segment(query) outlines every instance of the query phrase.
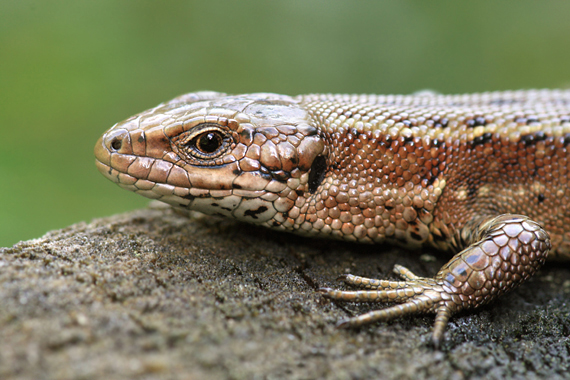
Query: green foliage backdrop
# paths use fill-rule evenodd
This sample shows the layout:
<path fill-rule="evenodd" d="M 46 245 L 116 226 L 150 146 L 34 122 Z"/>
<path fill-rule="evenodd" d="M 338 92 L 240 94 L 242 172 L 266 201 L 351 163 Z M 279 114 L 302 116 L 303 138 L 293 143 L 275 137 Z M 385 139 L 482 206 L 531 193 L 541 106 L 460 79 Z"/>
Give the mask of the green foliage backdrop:
<path fill-rule="evenodd" d="M 59 0 L 2 0 L 0 7 L 0 246 L 6 246 L 73 223 L 145 206 L 146 200 L 123 190 L 103 178 L 95 169 L 92 148 L 99 135 L 113 123 L 182 93 L 204 89 L 237 93 L 261 91 L 294 94 L 312 92 L 405 93 L 426 89 L 452 93 L 525 88 L 562 87 L 570 85 L 570 1 L 510 1 L 353 1 L 341 0 L 251 1 Z"/>

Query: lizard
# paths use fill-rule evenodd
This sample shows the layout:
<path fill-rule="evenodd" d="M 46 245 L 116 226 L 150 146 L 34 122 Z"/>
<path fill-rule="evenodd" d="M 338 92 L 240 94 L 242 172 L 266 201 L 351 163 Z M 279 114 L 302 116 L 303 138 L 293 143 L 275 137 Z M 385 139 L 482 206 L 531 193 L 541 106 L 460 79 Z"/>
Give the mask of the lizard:
<path fill-rule="evenodd" d="M 268 93 L 236 95 L 203 91 L 182 95 L 114 125 L 100 137 L 95 146 L 96 165 L 103 175 L 123 188 L 179 208 L 225 216 L 287 232 L 364 243 L 392 243 L 412 249 L 429 246 L 455 254 L 433 278 L 420 277 L 398 264 L 393 268 L 402 281 L 380 280 L 345 274 L 339 278 L 358 290 L 350 291 L 322 288 L 318 291 L 332 300 L 362 302 L 391 302 L 395 305 L 340 321 L 339 327 L 351 327 L 416 313 L 435 313 L 432 341 L 436 347 L 441 343 L 449 317 L 462 310 L 473 309 L 496 299 L 528 279 L 549 259 L 570 260 L 570 179 L 570 90 L 522 90 L 451 95 L 422 92 L 410 95 L 350 95 L 316 94 L 290 96 Z"/>

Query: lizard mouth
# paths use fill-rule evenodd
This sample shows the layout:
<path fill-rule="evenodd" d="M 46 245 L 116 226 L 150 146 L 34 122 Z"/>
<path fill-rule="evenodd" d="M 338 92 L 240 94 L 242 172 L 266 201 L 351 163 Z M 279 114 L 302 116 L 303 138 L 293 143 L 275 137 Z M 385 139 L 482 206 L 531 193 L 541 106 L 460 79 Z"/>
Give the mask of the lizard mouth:
<path fill-rule="evenodd" d="M 238 189 L 226 190 L 216 190 L 191 187 L 192 188 L 176 186 L 166 183 L 161 183 L 137 178 L 113 168 L 97 159 L 96 166 L 103 175 L 121 187 L 151 199 L 159 200 L 177 208 L 196 210 L 209 214 L 234 217 L 238 219 L 256 223 L 263 222 L 273 217 L 276 211 L 272 203 L 262 198 L 267 192 Z"/>
<path fill-rule="evenodd" d="M 220 178 L 236 177 L 232 165 L 215 168 L 185 168 L 162 159 L 135 155 L 129 147 L 128 142 L 130 138 L 128 133 L 123 133 L 111 131 L 100 138 L 95 147 L 96 165 L 101 174 L 121 187 L 151 199 L 155 199 L 169 204 L 177 208 L 190 209 L 210 214 L 233 217 L 251 222 L 258 223 L 270 219 L 277 211 L 271 201 L 264 199 L 270 193 L 265 190 L 256 190 L 244 189 L 237 185 L 226 186 Z M 218 186 L 203 186 L 216 181 L 219 178 Z M 188 172 L 197 172 L 192 175 Z"/>

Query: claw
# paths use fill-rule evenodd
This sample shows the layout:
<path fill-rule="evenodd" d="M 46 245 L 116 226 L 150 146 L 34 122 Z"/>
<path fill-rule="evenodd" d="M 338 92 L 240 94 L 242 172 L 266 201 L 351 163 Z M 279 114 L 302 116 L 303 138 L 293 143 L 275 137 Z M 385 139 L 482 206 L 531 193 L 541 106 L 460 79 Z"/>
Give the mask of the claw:
<path fill-rule="evenodd" d="M 366 278 L 349 274 L 339 276 L 345 283 L 366 290 L 344 291 L 328 288 L 322 288 L 318 291 L 328 298 L 337 300 L 361 302 L 395 302 L 399 304 L 384 309 L 372 311 L 340 322 L 337 327 L 341 328 L 359 326 L 377 321 L 385 321 L 397 318 L 407 314 L 430 313 L 436 314 L 432 338 L 433 345 L 437 348 L 443 339 L 445 328 L 450 317 L 461 310 L 476 308 L 489 302 L 519 285 L 536 272 L 543 264 L 550 248 L 549 236 L 537 223 L 525 217 L 516 215 L 503 215 L 485 220 L 481 224 L 480 230 L 472 231 L 473 240 L 468 247 L 455 256 L 432 278 L 419 277 L 403 266 L 396 265 L 393 271 L 406 281 L 391 281 Z"/>
<path fill-rule="evenodd" d="M 317 289 L 317 292 L 324 294 L 326 294 L 330 292 L 333 292 L 333 289 L 332 288 L 324 287 L 322 288 Z"/>
<path fill-rule="evenodd" d="M 338 322 L 335 327 L 338 329 L 345 329 L 350 327 L 350 320 L 342 320 Z"/>
<path fill-rule="evenodd" d="M 342 275 L 337 276 L 336 281 L 346 281 L 346 279 L 347 279 L 349 275 L 345 274 L 340 274 Z"/>

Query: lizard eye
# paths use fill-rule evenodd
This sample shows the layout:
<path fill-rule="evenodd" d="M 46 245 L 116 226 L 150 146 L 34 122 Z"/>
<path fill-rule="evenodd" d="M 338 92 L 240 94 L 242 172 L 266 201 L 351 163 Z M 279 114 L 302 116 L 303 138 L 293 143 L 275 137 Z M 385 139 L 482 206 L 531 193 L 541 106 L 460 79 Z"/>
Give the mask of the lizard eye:
<path fill-rule="evenodd" d="M 181 138 L 179 145 L 180 148 L 186 155 L 191 156 L 200 160 L 209 160 L 217 158 L 224 154 L 231 146 L 232 139 L 228 133 L 215 124 L 202 124 Z"/>

